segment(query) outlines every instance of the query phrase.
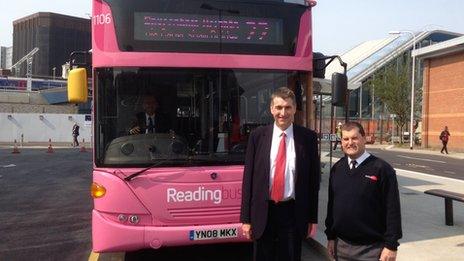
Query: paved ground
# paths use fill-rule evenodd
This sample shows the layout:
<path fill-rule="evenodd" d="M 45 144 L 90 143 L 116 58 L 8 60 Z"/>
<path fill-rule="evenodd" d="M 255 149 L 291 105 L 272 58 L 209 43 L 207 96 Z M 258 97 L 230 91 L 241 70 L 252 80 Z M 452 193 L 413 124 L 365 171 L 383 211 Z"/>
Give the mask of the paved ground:
<path fill-rule="evenodd" d="M 12 154 L 10 149 L 0 149 L 0 260 L 86 260 L 90 249 L 90 225 L 92 202 L 89 196 L 89 187 L 91 180 L 91 153 L 80 153 L 78 149 L 61 150 L 51 154 L 45 153 L 46 149 L 30 150 L 22 150 L 20 154 Z"/>

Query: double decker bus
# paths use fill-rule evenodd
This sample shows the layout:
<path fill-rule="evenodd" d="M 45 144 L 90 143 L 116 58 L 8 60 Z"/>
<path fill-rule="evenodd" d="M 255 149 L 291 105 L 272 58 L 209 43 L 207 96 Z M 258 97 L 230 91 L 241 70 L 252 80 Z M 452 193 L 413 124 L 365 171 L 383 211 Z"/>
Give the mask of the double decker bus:
<path fill-rule="evenodd" d="M 249 134 L 254 128 L 274 122 L 269 110 L 269 99 L 272 91 L 285 85 L 295 92 L 297 100 L 296 123 L 307 126 L 311 123 L 312 97 L 312 46 L 311 9 L 316 2 L 297 0 L 93 0 L 92 37 L 93 149 L 94 156 L 93 183 L 91 189 L 94 205 L 92 213 L 92 230 L 93 252 L 127 251 L 148 248 L 158 248 L 172 246 L 247 241 L 242 235 L 239 221 L 244 157 Z M 163 114 L 167 120 L 162 128 L 169 131 L 131 135 L 129 130 L 135 115 L 143 110 L 143 100 L 148 94 L 156 97 L 156 115 Z M 85 69 L 79 68 L 71 71 L 68 80 L 68 99 L 75 104 L 87 100 L 87 78 Z"/>

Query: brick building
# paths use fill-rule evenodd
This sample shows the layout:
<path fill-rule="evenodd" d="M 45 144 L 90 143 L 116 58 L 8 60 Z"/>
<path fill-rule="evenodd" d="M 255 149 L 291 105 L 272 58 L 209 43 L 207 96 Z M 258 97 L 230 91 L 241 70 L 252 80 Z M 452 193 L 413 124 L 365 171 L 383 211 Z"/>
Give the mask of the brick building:
<path fill-rule="evenodd" d="M 61 76 L 62 65 L 69 59 L 69 54 L 73 51 L 85 51 L 91 49 L 91 27 L 90 20 L 82 18 L 47 12 L 39 12 L 14 21 L 13 24 L 13 64 L 23 57 L 36 47 L 40 49 L 33 57 L 32 75 L 39 77 L 56 75 Z M 25 76 L 26 72 L 26 64 L 24 63 L 21 68 L 19 76 Z"/>
<path fill-rule="evenodd" d="M 448 145 L 448 148 L 453 151 L 464 151 L 464 35 L 457 38 L 416 50 L 413 55 L 424 62 L 423 81 L 422 141 L 424 147 L 438 148 L 442 146 L 438 136 L 445 126 L 449 127 L 451 135 Z"/>

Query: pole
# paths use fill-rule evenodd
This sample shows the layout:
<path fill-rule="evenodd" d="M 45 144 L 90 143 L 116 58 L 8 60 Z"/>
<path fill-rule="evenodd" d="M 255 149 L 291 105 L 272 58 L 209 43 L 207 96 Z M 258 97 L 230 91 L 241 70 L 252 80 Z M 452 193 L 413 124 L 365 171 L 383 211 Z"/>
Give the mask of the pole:
<path fill-rule="evenodd" d="M 413 36 L 413 41 L 412 46 L 413 48 L 411 52 L 412 64 L 411 89 L 411 98 L 410 119 L 410 131 L 409 135 L 410 143 L 410 147 L 411 151 L 413 149 L 414 135 L 413 125 L 414 119 L 414 109 L 415 89 L 415 57 L 412 56 L 413 51 L 415 51 L 416 39 L 416 37 L 413 31 L 404 30 L 400 31 L 392 31 L 388 33 L 393 34 L 398 34 L 407 33 Z"/>
<path fill-rule="evenodd" d="M 413 149 L 414 135 L 413 125 L 414 117 L 414 110 L 415 90 L 415 57 L 412 56 L 412 52 L 415 51 L 415 44 L 416 40 L 415 35 L 413 32 L 409 32 L 412 34 L 413 38 L 413 49 L 411 53 L 412 62 L 412 66 L 411 93 L 411 106 L 410 125 L 410 147 L 411 151 Z"/>

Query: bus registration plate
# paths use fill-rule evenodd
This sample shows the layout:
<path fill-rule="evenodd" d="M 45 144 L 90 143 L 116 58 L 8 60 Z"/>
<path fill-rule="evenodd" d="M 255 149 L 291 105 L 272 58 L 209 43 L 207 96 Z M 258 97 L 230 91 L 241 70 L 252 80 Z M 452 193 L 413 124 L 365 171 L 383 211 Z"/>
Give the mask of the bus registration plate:
<path fill-rule="evenodd" d="M 223 229 L 203 230 L 191 230 L 189 234 L 190 241 L 191 240 L 206 240 L 215 239 L 232 238 L 236 238 L 237 236 L 237 228 L 227 228 Z"/>

